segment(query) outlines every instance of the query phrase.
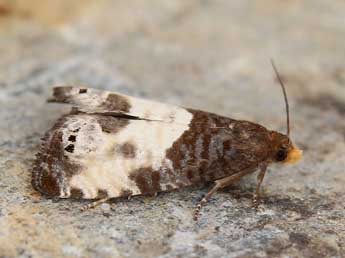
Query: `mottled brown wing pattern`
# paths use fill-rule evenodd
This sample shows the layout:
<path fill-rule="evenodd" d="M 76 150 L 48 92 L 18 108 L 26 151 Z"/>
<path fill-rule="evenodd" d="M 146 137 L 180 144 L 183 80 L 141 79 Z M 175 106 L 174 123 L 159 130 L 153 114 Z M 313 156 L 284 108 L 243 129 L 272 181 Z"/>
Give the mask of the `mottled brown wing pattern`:
<path fill-rule="evenodd" d="M 149 101 L 136 99 L 123 95 L 91 89 L 72 87 L 59 87 L 54 90 L 54 101 L 71 104 L 79 110 L 63 117 L 46 133 L 33 173 L 33 186 L 42 193 L 63 198 L 69 197 L 90 199 L 105 198 L 143 194 L 153 194 L 160 191 L 165 191 L 201 182 L 217 180 L 236 173 L 248 167 L 254 168 L 267 158 L 269 149 L 269 132 L 262 126 L 244 121 L 239 121 L 202 111 L 182 108 Z M 123 112 L 132 117 L 122 116 Z M 139 109 L 132 108 L 140 105 Z"/>

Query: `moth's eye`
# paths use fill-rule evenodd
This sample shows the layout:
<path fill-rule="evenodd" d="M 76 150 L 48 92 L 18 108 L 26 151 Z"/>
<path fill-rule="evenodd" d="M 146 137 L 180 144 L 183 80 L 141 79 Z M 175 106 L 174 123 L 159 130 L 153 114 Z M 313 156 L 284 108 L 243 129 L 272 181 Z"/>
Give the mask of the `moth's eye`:
<path fill-rule="evenodd" d="M 276 154 L 276 160 L 278 161 L 282 161 L 286 159 L 287 155 L 287 151 L 284 149 L 280 149 Z"/>

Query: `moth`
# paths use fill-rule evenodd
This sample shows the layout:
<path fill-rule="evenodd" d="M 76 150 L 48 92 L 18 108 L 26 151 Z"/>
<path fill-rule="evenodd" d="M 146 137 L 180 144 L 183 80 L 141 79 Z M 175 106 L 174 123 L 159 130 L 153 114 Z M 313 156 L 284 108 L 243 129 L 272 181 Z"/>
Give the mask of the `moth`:
<path fill-rule="evenodd" d="M 197 220 L 201 208 L 219 188 L 223 188 L 235 182 L 244 176 L 258 170 L 256 190 L 254 194 L 254 201 L 258 201 L 261 185 L 268 165 L 275 163 L 287 164 L 299 160 L 302 152 L 290 141 L 289 108 L 285 88 L 275 67 L 272 63 L 284 94 L 287 116 L 287 134 L 269 130 L 262 126 L 253 122 L 238 120 L 199 110 L 175 106 L 128 96 L 118 93 L 83 87 L 65 86 L 53 88 L 53 96 L 48 102 L 66 103 L 72 105 L 71 112 L 61 117 L 42 139 L 42 143 L 32 171 L 32 186 L 43 194 L 54 197 L 88 199 L 94 200 L 84 208 L 91 208 L 112 198 L 139 195 L 154 195 L 159 192 L 172 190 L 202 182 L 214 182 L 214 185 L 196 207 L 194 216 Z"/>

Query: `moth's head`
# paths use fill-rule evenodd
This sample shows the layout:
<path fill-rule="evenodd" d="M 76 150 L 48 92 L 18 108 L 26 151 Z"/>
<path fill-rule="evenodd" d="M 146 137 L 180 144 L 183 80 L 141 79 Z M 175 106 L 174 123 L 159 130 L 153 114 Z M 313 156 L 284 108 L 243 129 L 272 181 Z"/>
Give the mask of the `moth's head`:
<path fill-rule="evenodd" d="M 295 147 L 289 138 L 289 137 L 285 135 L 278 132 L 272 131 L 270 137 L 271 135 L 271 154 L 270 154 L 272 162 L 284 163 L 284 164 L 297 162 L 301 157 L 302 156 L 302 152 L 299 148 Z"/>
<path fill-rule="evenodd" d="M 289 106 L 286 91 L 282 80 L 272 59 L 271 62 L 277 78 L 280 84 L 282 89 L 286 107 L 286 126 L 287 130 L 286 135 L 275 131 L 271 131 L 270 135 L 271 141 L 271 151 L 270 158 L 272 162 L 287 163 L 292 163 L 296 162 L 300 159 L 302 155 L 302 151 L 293 145 L 289 137 L 290 133 L 290 127 Z"/>

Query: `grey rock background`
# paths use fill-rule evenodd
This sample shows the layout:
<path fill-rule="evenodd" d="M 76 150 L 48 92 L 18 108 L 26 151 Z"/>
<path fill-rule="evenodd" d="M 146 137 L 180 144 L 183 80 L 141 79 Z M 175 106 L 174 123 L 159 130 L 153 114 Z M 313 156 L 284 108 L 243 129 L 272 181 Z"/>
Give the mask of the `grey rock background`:
<path fill-rule="evenodd" d="M 345 257 L 345 173 L 345 34 L 344 1 L 337 0 L 283 1 L 263 0 L 251 1 L 205 0 L 101 1 L 81 0 L 75 1 L 1 0 L 0 8 L 0 257 L 259 257 Z M 137 197 L 129 201 L 119 200 L 85 212 L 78 211 L 85 202 L 66 200 L 51 200 L 37 194 L 30 185 L 30 169 L 42 135 L 68 107 L 46 104 L 45 99 L 51 95 L 51 84 L 82 84 L 176 104 L 207 110 L 235 118 L 255 121 L 272 129 L 285 131 L 285 115 L 283 98 L 269 62 L 273 56 L 286 84 L 290 101 L 293 125 L 292 132 L 293 141 L 304 150 L 303 160 L 294 166 L 272 167 L 264 182 L 264 202 L 259 213 L 251 209 L 251 193 L 254 189 L 254 175 L 244 180 L 239 184 L 216 194 L 204 209 L 198 224 L 191 219 L 194 207 L 208 187 L 194 187 L 159 195 L 155 198 Z"/>

